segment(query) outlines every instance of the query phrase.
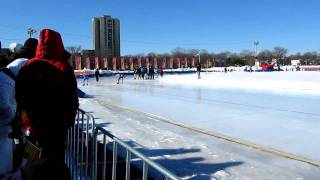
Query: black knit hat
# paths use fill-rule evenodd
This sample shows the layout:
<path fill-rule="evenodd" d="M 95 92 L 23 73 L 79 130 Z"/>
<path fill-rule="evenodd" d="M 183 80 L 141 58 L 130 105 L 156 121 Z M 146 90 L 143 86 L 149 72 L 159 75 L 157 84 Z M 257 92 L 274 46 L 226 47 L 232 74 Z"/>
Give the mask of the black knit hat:
<path fill-rule="evenodd" d="M 35 57 L 37 45 L 38 45 L 38 40 L 33 38 L 30 38 L 26 40 L 23 47 L 18 51 L 14 53 L 9 56 L 9 62 L 11 62 L 15 60 L 16 59 L 20 58 L 24 58 L 31 59 Z"/>
<path fill-rule="evenodd" d="M 38 44 L 38 40 L 34 38 L 30 38 L 25 41 L 23 49 L 25 49 L 28 53 L 28 57 L 26 58 L 32 58 L 34 57 L 36 53 L 36 49 Z"/>

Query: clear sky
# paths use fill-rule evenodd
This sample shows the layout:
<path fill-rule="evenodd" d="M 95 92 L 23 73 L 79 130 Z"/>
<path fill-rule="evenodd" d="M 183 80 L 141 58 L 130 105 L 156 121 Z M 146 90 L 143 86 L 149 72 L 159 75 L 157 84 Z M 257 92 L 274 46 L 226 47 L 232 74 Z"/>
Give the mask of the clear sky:
<path fill-rule="evenodd" d="M 5 0 L 1 3 L 0 18 L 0 38 L 4 46 L 8 46 L 12 42 L 23 42 L 27 37 L 26 29 L 31 26 L 38 30 L 45 28 L 51 28 L 61 33 L 64 41 L 65 46 L 80 45 L 84 48 L 92 48 L 92 31 L 91 20 L 93 16 L 110 15 L 120 19 L 121 27 L 121 55 L 153 52 L 160 53 L 169 52 L 176 47 L 206 49 L 210 52 L 217 52 L 226 51 L 239 52 L 245 49 L 254 50 L 253 41 L 260 40 L 260 49 L 270 49 L 277 45 L 287 48 L 290 53 L 310 51 L 320 51 L 320 0 L 314 0 L 49 0 Z"/>

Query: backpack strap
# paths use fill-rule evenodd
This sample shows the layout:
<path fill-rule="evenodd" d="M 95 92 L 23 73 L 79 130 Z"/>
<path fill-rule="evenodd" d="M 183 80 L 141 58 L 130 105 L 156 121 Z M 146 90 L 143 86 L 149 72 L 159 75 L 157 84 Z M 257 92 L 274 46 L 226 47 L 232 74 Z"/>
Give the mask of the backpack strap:
<path fill-rule="evenodd" d="M 16 81 L 16 77 L 13 73 L 9 68 L 3 67 L 4 68 L 0 68 L 0 72 L 3 72 L 8 76 L 15 81 Z"/>

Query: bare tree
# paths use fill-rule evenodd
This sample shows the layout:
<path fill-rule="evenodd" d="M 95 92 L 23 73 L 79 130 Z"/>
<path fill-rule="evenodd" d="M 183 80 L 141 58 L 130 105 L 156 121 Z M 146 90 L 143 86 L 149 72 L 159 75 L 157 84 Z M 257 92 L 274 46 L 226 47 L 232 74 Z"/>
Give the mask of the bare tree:
<path fill-rule="evenodd" d="M 264 61 L 271 61 L 273 57 L 274 57 L 272 52 L 269 50 L 262 50 L 258 55 L 258 59 Z"/>
<path fill-rule="evenodd" d="M 284 59 L 286 56 L 288 52 L 289 51 L 285 48 L 279 47 L 274 47 L 273 51 L 272 52 L 273 56 L 277 59 L 277 64 L 281 64 L 284 65 Z"/>
<path fill-rule="evenodd" d="M 185 49 L 179 47 L 174 49 L 171 51 L 171 54 L 174 56 L 183 56 L 185 53 Z"/>
<path fill-rule="evenodd" d="M 253 66 L 255 63 L 255 55 L 256 55 L 254 51 L 246 50 L 244 50 L 240 52 L 239 57 L 241 59 L 245 61 L 247 65 L 249 65 Z"/>
<path fill-rule="evenodd" d="M 189 49 L 188 53 L 192 56 L 196 56 L 199 52 L 199 50 L 195 49 Z"/>
<path fill-rule="evenodd" d="M 81 46 L 67 46 L 69 47 L 65 47 L 65 48 L 69 53 L 73 55 L 73 54 L 80 53 L 82 49 Z"/>
<path fill-rule="evenodd" d="M 314 64 L 318 64 L 318 57 L 319 57 L 317 52 L 313 51 L 314 52 L 305 52 L 302 57 L 303 61 L 302 64 L 309 65 Z"/>
<path fill-rule="evenodd" d="M 151 52 L 147 54 L 147 56 L 152 57 L 154 57 L 158 55 L 154 52 Z"/>

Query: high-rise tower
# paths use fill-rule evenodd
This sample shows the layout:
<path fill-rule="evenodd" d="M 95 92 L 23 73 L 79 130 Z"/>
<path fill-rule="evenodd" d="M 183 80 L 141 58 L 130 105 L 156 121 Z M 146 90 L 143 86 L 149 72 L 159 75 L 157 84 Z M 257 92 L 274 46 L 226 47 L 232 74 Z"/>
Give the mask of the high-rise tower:
<path fill-rule="evenodd" d="M 106 15 L 102 17 L 94 17 L 92 21 L 93 31 L 93 45 L 95 52 L 95 54 L 99 56 L 100 57 L 119 57 L 120 55 L 120 23 L 119 19 L 113 18 L 110 16 L 106 16 Z"/>

